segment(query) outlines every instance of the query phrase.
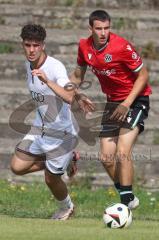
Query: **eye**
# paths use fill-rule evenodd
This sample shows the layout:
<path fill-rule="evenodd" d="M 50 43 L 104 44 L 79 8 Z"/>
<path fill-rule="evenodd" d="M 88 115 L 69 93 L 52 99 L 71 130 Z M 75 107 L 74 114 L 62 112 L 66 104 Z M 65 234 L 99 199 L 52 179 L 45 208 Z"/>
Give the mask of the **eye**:
<path fill-rule="evenodd" d="M 31 47 L 29 46 L 31 45 L 26 43 L 25 46 L 27 47 Z"/>
<path fill-rule="evenodd" d="M 35 44 L 32 46 L 36 47 L 40 47 L 40 44 Z"/>

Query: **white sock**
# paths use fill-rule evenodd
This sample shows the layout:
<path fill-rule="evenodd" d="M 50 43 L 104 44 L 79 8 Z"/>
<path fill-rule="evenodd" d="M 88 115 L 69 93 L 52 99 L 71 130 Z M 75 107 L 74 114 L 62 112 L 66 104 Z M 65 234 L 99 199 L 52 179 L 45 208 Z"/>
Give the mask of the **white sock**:
<path fill-rule="evenodd" d="M 64 200 L 60 201 L 58 201 L 58 202 L 60 206 L 60 207 L 69 208 L 73 208 L 74 204 L 73 204 L 71 199 L 69 195 L 67 195 L 67 196 Z"/>

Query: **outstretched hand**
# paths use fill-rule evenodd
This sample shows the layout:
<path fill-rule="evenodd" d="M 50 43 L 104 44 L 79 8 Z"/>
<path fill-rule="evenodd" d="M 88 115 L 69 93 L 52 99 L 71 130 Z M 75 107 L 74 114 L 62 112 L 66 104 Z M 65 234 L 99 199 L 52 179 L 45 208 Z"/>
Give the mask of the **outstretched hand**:
<path fill-rule="evenodd" d="M 129 110 L 129 108 L 125 106 L 123 105 L 125 104 L 120 103 L 122 104 L 119 104 L 113 113 L 110 117 L 110 120 L 115 120 L 123 122 L 125 119 Z"/>
<path fill-rule="evenodd" d="M 94 104 L 86 95 L 82 94 L 76 94 L 75 98 L 78 103 L 81 110 L 85 113 L 93 112 L 95 110 L 95 106 Z"/>

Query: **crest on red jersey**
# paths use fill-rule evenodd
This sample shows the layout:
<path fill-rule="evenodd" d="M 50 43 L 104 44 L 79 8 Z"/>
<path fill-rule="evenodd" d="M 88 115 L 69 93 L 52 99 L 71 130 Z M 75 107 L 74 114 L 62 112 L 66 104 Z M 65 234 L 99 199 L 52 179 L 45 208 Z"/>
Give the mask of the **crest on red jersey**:
<path fill-rule="evenodd" d="M 105 62 L 111 62 L 112 60 L 112 55 L 108 54 L 106 54 L 104 58 Z"/>
<path fill-rule="evenodd" d="M 134 59 L 134 60 L 138 58 L 136 57 L 138 57 L 136 52 L 133 52 L 132 55 L 132 59 Z"/>

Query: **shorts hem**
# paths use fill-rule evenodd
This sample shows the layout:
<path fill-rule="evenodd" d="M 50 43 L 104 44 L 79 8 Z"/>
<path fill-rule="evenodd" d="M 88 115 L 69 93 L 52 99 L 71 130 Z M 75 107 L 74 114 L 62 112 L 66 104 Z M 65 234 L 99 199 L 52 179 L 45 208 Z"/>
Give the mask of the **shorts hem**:
<path fill-rule="evenodd" d="M 34 154 L 26 151 L 19 148 L 16 148 L 16 151 L 18 151 L 30 156 L 44 156 L 40 154 Z"/>
<path fill-rule="evenodd" d="M 56 172 L 51 172 L 47 167 L 47 165 L 45 170 L 47 170 L 50 174 L 62 176 L 64 173 L 65 172 L 60 173 Z"/>

